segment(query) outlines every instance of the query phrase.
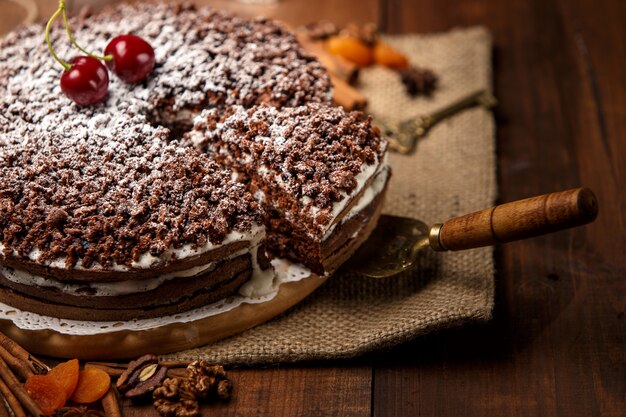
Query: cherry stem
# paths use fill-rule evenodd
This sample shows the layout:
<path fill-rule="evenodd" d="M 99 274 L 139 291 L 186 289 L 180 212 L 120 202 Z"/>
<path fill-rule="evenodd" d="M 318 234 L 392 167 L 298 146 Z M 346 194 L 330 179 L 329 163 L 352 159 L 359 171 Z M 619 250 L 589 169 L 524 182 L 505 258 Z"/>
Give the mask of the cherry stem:
<path fill-rule="evenodd" d="M 64 61 L 59 58 L 54 51 L 50 39 L 50 32 L 51 26 L 55 19 L 61 14 L 62 10 L 61 5 L 65 7 L 64 0 L 60 0 L 60 6 L 59 8 L 48 21 L 45 32 L 45 37 L 48 49 L 50 53 L 53 57 L 59 64 L 63 66 L 65 71 L 69 71 L 71 69 L 71 65 Z"/>
<path fill-rule="evenodd" d="M 51 26 L 58 16 L 62 14 L 66 31 L 72 45 L 74 46 L 87 55 L 93 58 L 104 61 L 109 61 L 113 60 L 113 55 L 99 56 L 91 54 L 77 44 L 71 32 L 66 10 L 66 0 L 59 0 L 59 7 L 49 20 L 46 26 L 45 37 L 48 49 L 50 53 L 57 62 L 62 65 L 65 71 L 69 71 L 72 66 L 68 63 L 59 58 L 55 52 L 50 39 Z"/>
<path fill-rule="evenodd" d="M 80 46 L 76 42 L 71 32 L 70 27 L 67 16 L 66 7 L 66 0 L 59 0 L 59 9 L 62 13 L 65 27 L 67 35 L 70 40 L 71 44 L 87 55 L 93 58 L 104 61 L 109 61 L 113 60 L 113 55 L 101 56 L 95 55 L 90 53 Z"/>

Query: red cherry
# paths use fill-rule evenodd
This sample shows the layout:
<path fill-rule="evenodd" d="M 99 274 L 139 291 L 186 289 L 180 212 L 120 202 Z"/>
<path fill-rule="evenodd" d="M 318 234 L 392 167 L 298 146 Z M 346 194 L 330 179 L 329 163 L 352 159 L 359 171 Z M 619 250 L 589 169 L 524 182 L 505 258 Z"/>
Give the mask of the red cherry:
<path fill-rule="evenodd" d="M 79 105 L 91 105 L 103 101 L 107 94 L 109 81 L 108 72 L 103 64 L 97 59 L 87 56 L 79 56 L 72 59 L 71 63 L 71 68 L 63 73 L 60 82 L 61 88 L 64 94 Z"/>
<path fill-rule="evenodd" d="M 112 56 L 114 59 L 106 61 L 108 68 L 116 74 L 123 80 L 129 83 L 136 83 L 144 80 L 153 68 L 155 63 L 155 56 L 154 51 L 150 44 L 138 36 L 130 35 L 121 35 L 112 39 L 106 47 L 104 51 L 105 56 Z"/>

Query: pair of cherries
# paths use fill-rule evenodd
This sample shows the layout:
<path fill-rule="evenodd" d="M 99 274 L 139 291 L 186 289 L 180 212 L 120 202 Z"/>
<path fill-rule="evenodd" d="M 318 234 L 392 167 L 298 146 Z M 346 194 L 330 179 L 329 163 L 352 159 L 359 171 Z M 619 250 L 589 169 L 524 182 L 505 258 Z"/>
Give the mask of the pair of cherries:
<path fill-rule="evenodd" d="M 121 35 L 112 39 L 104 50 L 104 61 L 107 67 L 121 79 L 128 83 L 135 83 L 143 81 L 151 71 L 154 66 L 155 60 L 154 51 L 150 44 L 138 36 L 132 35 Z M 65 70 L 60 79 L 60 85 L 64 94 L 80 105 L 91 105 L 101 102 L 107 96 L 109 82 L 108 71 L 99 59 L 93 56 L 77 56 L 70 61 L 70 70 Z"/>
<path fill-rule="evenodd" d="M 155 62 L 155 55 L 152 46 L 142 38 L 131 34 L 117 36 L 111 40 L 105 48 L 103 56 L 92 55 L 76 44 L 70 31 L 65 8 L 65 0 L 59 0 L 59 8 L 49 21 L 46 30 L 46 39 L 51 55 L 65 68 L 60 80 L 61 91 L 69 98 L 80 105 L 92 105 L 103 101 L 106 97 L 108 92 L 109 78 L 107 68 L 117 75 L 120 79 L 128 83 L 137 83 L 143 81 L 153 69 Z M 55 54 L 49 39 L 50 26 L 59 13 L 63 15 L 66 31 L 71 43 L 87 55 L 74 57 L 69 63 L 63 61 Z"/>

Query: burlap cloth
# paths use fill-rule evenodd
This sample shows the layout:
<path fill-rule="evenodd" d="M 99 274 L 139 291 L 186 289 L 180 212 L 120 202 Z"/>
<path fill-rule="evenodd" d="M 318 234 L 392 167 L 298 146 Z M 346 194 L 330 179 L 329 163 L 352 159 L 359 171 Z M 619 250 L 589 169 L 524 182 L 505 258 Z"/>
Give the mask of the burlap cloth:
<path fill-rule="evenodd" d="M 368 279 L 344 272 L 331 277 L 324 285 L 299 305 L 273 320 L 236 336 L 211 345 L 170 355 L 170 359 L 191 359 L 200 357 L 222 363 L 256 364 L 350 357 L 403 342 L 425 333 L 471 321 L 490 319 L 493 303 L 494 273 L 492 248 L 483 248 L 463 252 L 449 253 L 426 252 L 415 269 L 396 277 L 382 280 Z M 416 153 L 410 156 L 389 155 L 393 173 L 385 208 L 386 213 L 418 218 L 429 224 L 491 206 L 496 196 L 494 121 L 491 113 L 479 108 L 466 111 L 436 126 L 427 137 L 419 143 Z M 398 76 L 387 69 L 373 68 L 363 72 L 359 88 L 369 99 L 369 111 L 376 115 L 403 119 L 432 111 L 478 89 L 491 87 L 491 38 L 484 28 L 470 28 L 432 35 L 410 35 L 387 37 L 390 43 L 408 55 L 414 64 L 431 68 L 440 76 L 439 87 L 431 99 L 423 98 L 412 99 L 405 94 Z"/>

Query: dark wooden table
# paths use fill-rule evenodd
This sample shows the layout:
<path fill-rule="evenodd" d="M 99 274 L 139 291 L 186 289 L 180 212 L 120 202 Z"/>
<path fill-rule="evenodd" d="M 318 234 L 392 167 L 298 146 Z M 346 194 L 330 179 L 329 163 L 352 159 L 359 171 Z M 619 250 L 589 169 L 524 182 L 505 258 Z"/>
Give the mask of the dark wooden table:
<path fill-rule="evenodd" d="M 298 25 L 325 17 L 339 23 L 376 21 L 385 33 L 445 31 L 458 26 L 486 25 L 494 37 L 495 92 L 500 102 L 497 111 L 499 200 L 503 202 L 580 185 L 594 189 L 600 202 L 600 215 L 593 225 L 497 248 L 496 304 L 493 321 L 422 337 L 404 345 L 350 361 L 325 362 L 228 371 L 237 388 L 232 403 L 206 408 L 203 415 L 238 416 L 575 416 L 626 416 L 626 337 L 624 311 L 626 306 L 626 35 L 626 2 L 621 0 L 375 0 L 332 1 L 284 0 L 276 6 L 260 7 L 222 0 L 205 2 L 249 14 L 264 13 Z M 125 407 L 126 416 L 157 416 L 151 408 Z M 38 0 L 45 14 L 56 5 L 54 1 Z M 9 24 L 14 16 L 0 12 L 0 24 Z"/>

